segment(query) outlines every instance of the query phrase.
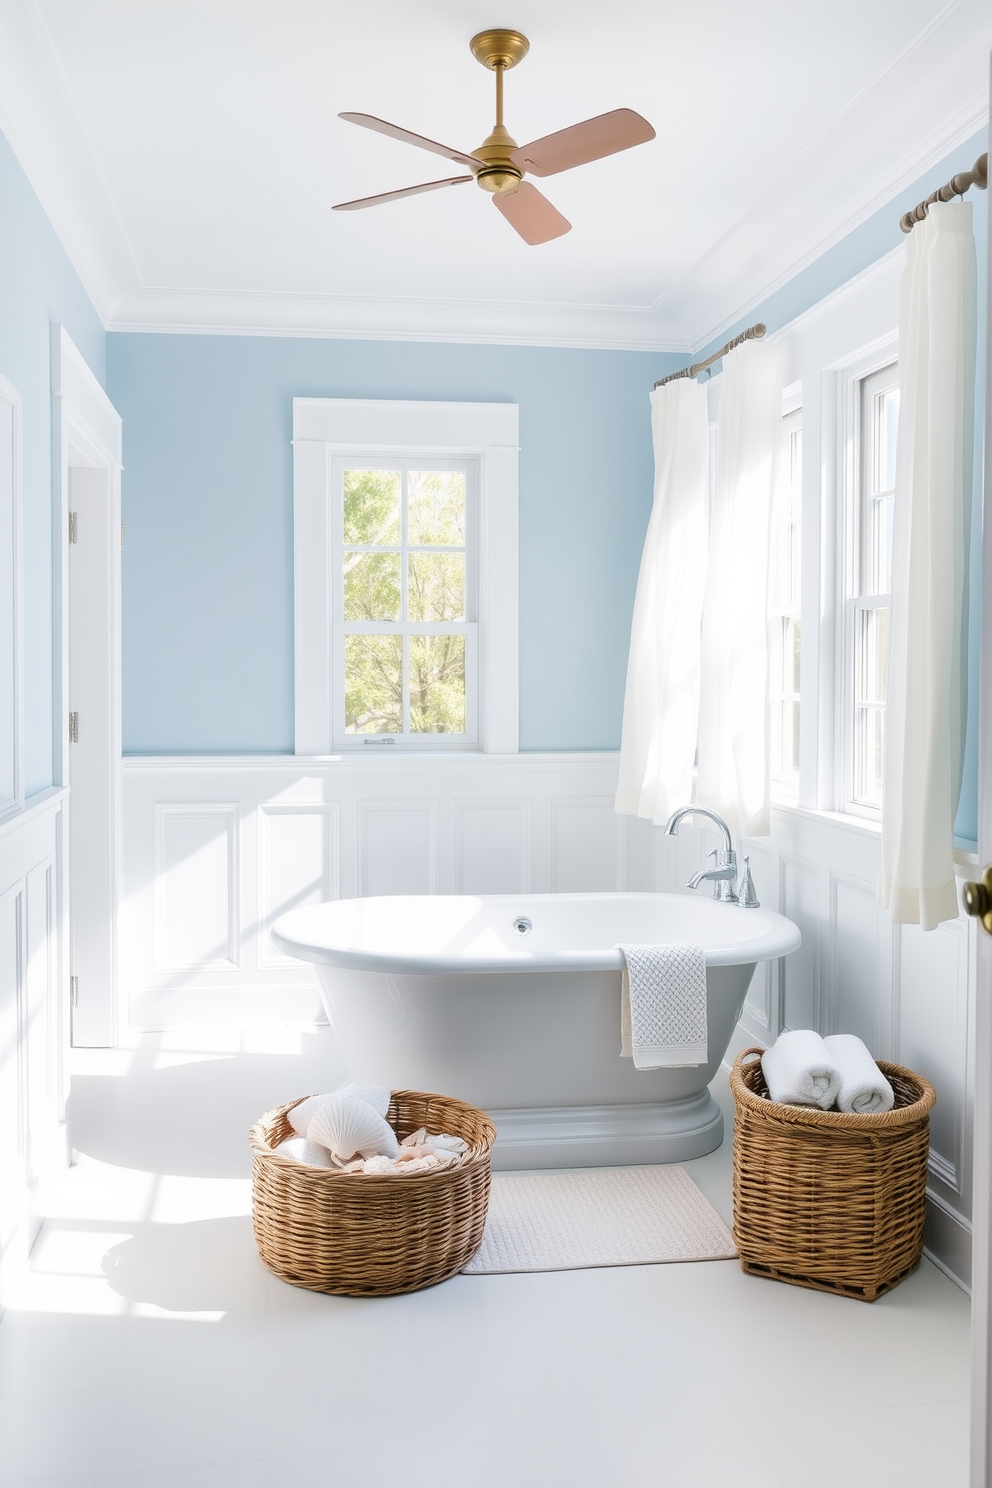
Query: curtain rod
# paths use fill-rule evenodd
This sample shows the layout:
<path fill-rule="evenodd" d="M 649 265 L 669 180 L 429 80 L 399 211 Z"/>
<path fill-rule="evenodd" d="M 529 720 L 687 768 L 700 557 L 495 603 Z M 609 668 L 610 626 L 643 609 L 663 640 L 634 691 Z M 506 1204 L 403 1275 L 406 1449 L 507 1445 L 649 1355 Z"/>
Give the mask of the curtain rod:
<path fill-rule="evenodd" d="M 766 325 L 760 322 L 753 325 L 729 341 L 718 351 L 704 360 L 682 369 L 655 382 L 652 388 L 657 389 L 675 380 L 685 378 L 694 378 L 701 372 L 723 358 L 733 349 L 749 340 L 762 338 L 766 333 Z"/>
<path fill-rule="evenodd" d="M 925 218 L 928 206 L 937 202 L 947 202 L 955 196 L 963 196 L 973 185 L 981 189 L 987 189 L 988 181 L 988 156 L 987 152 L 977 159 L 971 170 L 954 175 L 953 179 L 900 218 L 900 228 L 905 233 L 910 233 L 916 222 L 921 221 Z"/>

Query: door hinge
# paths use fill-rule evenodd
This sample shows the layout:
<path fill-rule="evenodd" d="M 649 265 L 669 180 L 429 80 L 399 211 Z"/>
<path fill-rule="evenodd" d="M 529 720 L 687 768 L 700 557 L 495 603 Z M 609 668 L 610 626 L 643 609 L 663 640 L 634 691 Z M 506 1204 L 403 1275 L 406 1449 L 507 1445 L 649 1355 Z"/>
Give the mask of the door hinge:
<path fill-rule="evenodd" d="M 68 514 L 68 541 L 71 545 L 77 543 L 77 513 L 71 510 Z"/>
<path fill-rule="evenodd" d="M 125 547 L 125 524 L 122 518 L 120 525 L 120 549 L 123 554 Z"/>
<path fill-rule="evenodd" d="M 78 743 L 78 711 L 72 711 L 69 715 L 69 740 L 73 743 Z"/>
<path fill-rule="evenodd" d="M 75 1009 L 78 1005 L 78 976 L 70 976 L 70 1006 Z"/>

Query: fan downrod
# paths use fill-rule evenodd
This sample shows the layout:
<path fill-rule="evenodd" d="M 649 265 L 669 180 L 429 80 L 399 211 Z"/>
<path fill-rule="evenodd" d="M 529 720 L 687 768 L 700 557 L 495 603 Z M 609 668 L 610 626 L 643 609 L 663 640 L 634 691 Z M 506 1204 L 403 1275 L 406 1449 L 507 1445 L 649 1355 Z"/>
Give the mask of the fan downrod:
<path fill-rule="evenodd" d="M 500 68 L 509 69 L 521 62 L 529 50 L 529 40 L 519 32 L 508 29 L 496 28 L 481 32 L 474 36 L 469 43 L 471 51 L 480 64 L 490 69 Z"/>
<path fill-rule="evenodd" d="M 529 42 L 520 32 L 504 29 L 492 29 L 475 35 L 470 42 L 470 49 L 480 63 L 495 72 L 496 90 L 496 123 L 490 135 L 473 153 L 484 165 L 476 173 L 476 181 L 481 188 L 495 195 L 510 195 L 518 190 L 524 172 L 510 159 L 517 144 L 505 127 L 503 121 L 503 75 L 524 58 L 529 50 Z"/>

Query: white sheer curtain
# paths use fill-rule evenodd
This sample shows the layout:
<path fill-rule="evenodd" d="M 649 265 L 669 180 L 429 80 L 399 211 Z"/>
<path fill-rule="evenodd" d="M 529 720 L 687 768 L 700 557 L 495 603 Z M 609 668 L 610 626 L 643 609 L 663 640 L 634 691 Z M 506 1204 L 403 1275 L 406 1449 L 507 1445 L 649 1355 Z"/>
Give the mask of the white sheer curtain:
<path fill-rule="evenodd" d="M 690 803 L 699 705 L 700 625 L 707 561 L 708 425 L 706 387 L 690 379 L 680 379 L 653 391 L 651 400 L 655 463 L 654 500 L 637 583 L 626 686 L 616 811 L 664 823 L 675 809 Z"/>
<path fill-rule="evenodd" d="M 771 501 L 781 443 L 782 395 L 781 352 L 776 345 L 748 341 L 725 358 L 718 419 L 716 469 L 702 629 L 698 772 L 695 802 L 716 810 L 736 833 L 763 836 L 770 831 L 769 693 L 768 664 L 768 571 Z"/>
<path fill-rule="evenodd" d="M 886 708 L 882 841 L 879 900 L 896 923 L 918 923 L 926 930 L 958 914 L 953 861 L 953 825 L 960 785 L 965 707 L 965 613 L 972 477 L 976 320 L 976 262 L 970 203 L 937 203 L 909 235 L 901 292 L 899 338 L 900 402 L 893 523 L 891 634 Z"/>

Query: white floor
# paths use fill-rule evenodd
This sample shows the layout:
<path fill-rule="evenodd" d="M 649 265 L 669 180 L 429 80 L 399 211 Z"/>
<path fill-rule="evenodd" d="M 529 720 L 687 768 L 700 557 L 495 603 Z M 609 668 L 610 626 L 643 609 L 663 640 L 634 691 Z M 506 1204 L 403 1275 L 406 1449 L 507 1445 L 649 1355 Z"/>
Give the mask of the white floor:
<path fill-rule="evenodd" d="M 225 1045 L 223 1039 L 150 1036 L 137 1050 L 75 1053 L 72 1110 L 76 1163 L 49 1198 L 46 1222 L 0 1326 L 0 1483 L 69 1488 L 542 1488 L 822 1488 L 861 1482 L 876 1488 L 965 1488 L 969 1300 L 930 1264 L 873 1306 L 745 1277 L 735 1261 L 458 1279 L 420 1294 L 370 1301 L 317 1296 L 277 1282 L 260 1264 L 252 1241 L 246 1130 L 262 1109 L 330 1083 L 327 1036 L 279 1033 Z M 730 1219 L 729 1144 L 686 1168 Z M 726 1080 L 715 1089 L 730 1113 Z"/>

